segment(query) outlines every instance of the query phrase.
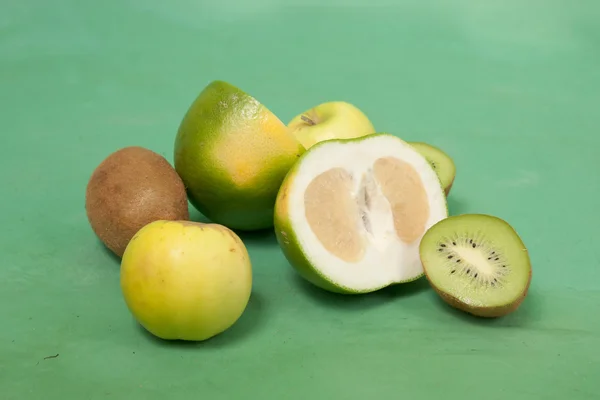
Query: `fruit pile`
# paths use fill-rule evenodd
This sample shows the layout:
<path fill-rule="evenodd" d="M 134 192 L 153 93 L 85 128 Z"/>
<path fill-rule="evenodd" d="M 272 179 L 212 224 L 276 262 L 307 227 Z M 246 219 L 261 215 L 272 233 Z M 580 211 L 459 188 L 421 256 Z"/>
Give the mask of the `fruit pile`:
<path fill-rule="evenodd" d="M 391 134 L 377 132 L 365 114 L 347 102 L 326 102 L 293 118 L 287 126 L 255 98 L 226 82 L 216 81 L 205 87 L 184 115 L 174 142 L 174 167 L 160 155 L 140 147 L 125 147 L 108 156 L 93 172 L 86 189 L 86 209 L 91 228 L 108 249 L 121 258 L 121 288 L 126 304 L 136 321 L 159 338 L 202 341 L 224 332 L 238 320 L 248 305 L 252 286 L 252 265 L 247 249 L 236 232 L 274 228 L 278 245 L 291 266 L 308 282 L 334 293 L 361 294 L 425 277 L 439 296 L 451 306 L 477 316 L 499 317 L 515 310 L 525 298 L 531 281 L 531 264 L 524 244 L 509 224 L 494 216 L 479 214 L 448 215 L 447 200 L 456 172 L 453 160 L 441 150 L 428 144 L 407 142 Z M 188 201 L 212 222 L 202 223 L 189 220 Z"/>

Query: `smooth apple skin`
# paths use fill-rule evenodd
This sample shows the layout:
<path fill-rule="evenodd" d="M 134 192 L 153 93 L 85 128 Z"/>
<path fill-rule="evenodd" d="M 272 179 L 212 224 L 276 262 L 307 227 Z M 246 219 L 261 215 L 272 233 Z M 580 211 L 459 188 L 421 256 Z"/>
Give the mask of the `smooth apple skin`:
<path fill-rule="evenodd" d="M 122 260 L 120 275 L 121 289 L 127 306 L 137 321 L 148 331 L 161 339 L 170 340 L 203 341 L 213 337 L 227 330 L 241 317 L 249 301 L 252 285 L 252 266 L 247 250 L 240 238 L 226 226 L 185 221 L 156 221 L 145 226 L 135 235 L 127 247 Z"/>
<path fill-rule="evenodd" d="M 320 142 L 333 139 L 351 139 L 360 137 L 375 133 L 375 129 L 372 123 L 365 113 L 356 106 L 350 103 L 343 101 L 333 101 L 320 104 L 296 116 L 288 123 L 288 127 L 292 132 L 298 141 L 307 149 Z"/>

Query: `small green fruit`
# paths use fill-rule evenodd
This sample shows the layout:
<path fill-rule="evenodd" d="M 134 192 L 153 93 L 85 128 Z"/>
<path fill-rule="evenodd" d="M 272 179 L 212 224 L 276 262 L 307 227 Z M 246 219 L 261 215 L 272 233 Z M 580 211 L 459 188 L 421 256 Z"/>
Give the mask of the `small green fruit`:
<path fill-rule="evenodd" d="M 144 328 L 157 337 L 167 340 L 203 341 L 215 336 L 230 328 L 239 318 L 246 308 L 250 298 L 252 283 L 252 268 L 248 253 L 243 243 L 236 234 L 224 226 L 183 221 L 155 221 L 142 228 L 134 237 L 126 248 L 121 265 L 121 288 L 126 303 L 133 316 Z"/>
<path fill-rule="evenodd" d="M 375 129 L 370 121 L 364 113 L 357 107 L 349 103 L 341 101 L 334 101 L 320 104 L 296 116 L 288 123 L 288 127 L 290 128 L 297 139 L 307 149 L 320 142 L 332 139 L 347 139 L 361 137 L 370 134 L 375 133 Z"/>
<path fill-rule="evenodd" d="M 454 162 L 450 156 L 439 148 L 429 144 L 421 142 L 409 142 L 409 144 L 422 154 L 428 161 L 438 176 L 444 188 L 446 196 L 448 196 L 453 185 L 456 173 L 456 167 Z"/>
<path fill-rule="evenodd" d="M 531 282 L 532 270 L 529 255 L 526 247 L 514 229 L 505 221 L 495 216 L 479 214 L 464 214 L 447 218 L 437 223 L 428 230 L 420 244 L 420 255 L 428 281 L 443 300 L 455 308 L 480 317 L 498 317 L 506 315 L 516 310 L 526 297 Z"/>

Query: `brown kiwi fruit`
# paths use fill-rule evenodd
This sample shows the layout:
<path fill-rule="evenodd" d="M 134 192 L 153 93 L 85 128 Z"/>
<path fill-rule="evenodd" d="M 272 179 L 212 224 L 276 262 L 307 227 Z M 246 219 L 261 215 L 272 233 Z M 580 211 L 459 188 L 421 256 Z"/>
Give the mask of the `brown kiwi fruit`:
<path fill-rule="evenodd" d="M 165 158 L 150 150 L 136 146 L 131 146 L 119 150 L 109 155 L 93 172 L 87 186 L 85 204 L 88 220 L 94 232 L 107 248 L 121 258 L 129 242 L 136 232 L 147 224 L 156 220 L 189 220 L 189 216 L 187 196 L 183 182 L 175 170 Z"/>

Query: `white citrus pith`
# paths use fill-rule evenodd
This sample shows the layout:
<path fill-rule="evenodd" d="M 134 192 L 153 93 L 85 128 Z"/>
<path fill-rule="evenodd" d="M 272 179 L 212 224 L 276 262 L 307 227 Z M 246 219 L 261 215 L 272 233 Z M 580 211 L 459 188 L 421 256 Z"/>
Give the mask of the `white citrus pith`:
<path fill-rule="evenodd" d="M 437 175 L 425 158 L 405 142 L 391 134 L 374 134 L 365 137 L 321 142 L 309 149 L 288 173 L 278 194 L 275 213 L 275 225 L 278 241 L 288 261 L 307 280 L 320 287 L 334 292 L 355 293 L 371 292 L 393 284 L 415 280 L 424 274 L 419 255 L 420 240 L 429 227 L 447 216 L 446 198 Z"/>

